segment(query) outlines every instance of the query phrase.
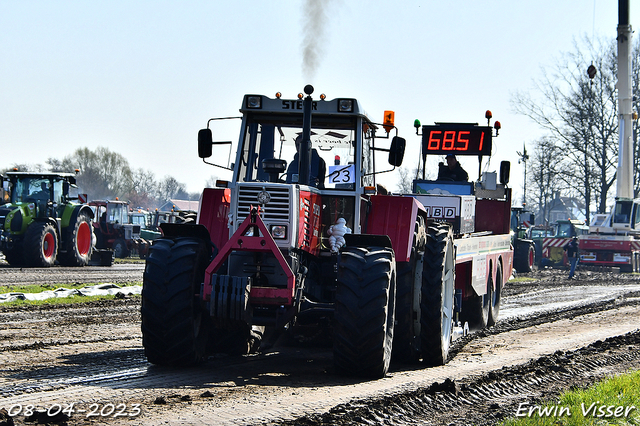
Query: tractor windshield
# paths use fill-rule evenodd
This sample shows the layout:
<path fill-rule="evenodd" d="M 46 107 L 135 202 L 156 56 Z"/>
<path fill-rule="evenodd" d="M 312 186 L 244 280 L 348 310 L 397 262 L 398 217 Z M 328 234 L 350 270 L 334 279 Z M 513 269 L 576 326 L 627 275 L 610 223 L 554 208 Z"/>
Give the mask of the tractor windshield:
<path fill-rule="evenodd" d="M 21 177 L 14 182 L 11 194 L 12 203 L 25 202 L 45 202 L 51 198 L 51 183 L 48 178 L 36 177 Z"/>
<path fill-rule="evenodd" d="M 128 218 L 127 205 L 118 203 L 109 203 L 107 214 L 107 221 L 111 223 L 115 223 L 124 224 L 128 223 Z"/>
<path fill-rule="evenodd" d="M 261 181 L 266 182 L 272 181 L 291 183 L 298 183 L 299 176 L 297 151 L 302 134 L 301 116 L 255 115 L 248 120 L 242 140 L 242 148 L 238 155 L 237 180 L 241 182 Z M 311 142 L 310 185 L 319 188 L 353 190 L 358 176 L 356 171 L 357 143 L 356 119 L 352 117 L 334 118 L 322 120 L 320 116 L 315 116 L 312 122 Z M 272 159 L 284 160 L 284 170 L 275 176 L 263 167 L 263 161 Z M 365 133 L 362 139 L 366 141 L 363 157 L 360 161 L 360 166 L 364 170 L 370 169 L 369 133 Z M 365 176 L 363 180 L 369 181 L 372 176 Z"/>

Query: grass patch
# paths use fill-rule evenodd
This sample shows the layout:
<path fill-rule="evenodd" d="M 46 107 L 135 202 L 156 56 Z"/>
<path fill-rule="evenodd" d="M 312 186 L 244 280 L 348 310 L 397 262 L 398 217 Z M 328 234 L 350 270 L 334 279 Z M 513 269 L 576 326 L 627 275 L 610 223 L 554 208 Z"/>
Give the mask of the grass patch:
<path fill-rule="evenodd" d="M 145 264 L 146 260 L 147 259 L 141 259 L 137 257 L 130 257 L 128 258 L 115 258 L 114 260 L 114 264 Z"/>
<path fill-rule="evenodd" d="M 506 420 L 499 425 L 503 426 L 527 426 L 531 425 L 540 426 L 547 425 L 551 426 L 560 425 L 567 426 L 598 425 L 640 425 L 640 370 L 607 379 L 583 390 L 574 390 L 563 393 L 557 402 L 537 405 L 521 403 L 515 417 Z"/>
<path fill-rule="evenodd" d="M 87 303 L 103 300 L 114 300 L 122 297 L 114 295 L 82 296 L 75 295 L 75 296 L 51 298 L 43 300 L 18 300 L 10 302 L 6 302 L 0 303 L 0 310 L 4 307 L 35 306 L 48 306 L 63 305 Z M 126 298 L 139 297 L 141 295 L 127 295 Z"/>
<path fill-rule="evenodd" d="M 0 286 L 0 294 L 9 293 L 40 293 L 46 291 L 52 291 L 60 288 L 73 289 L 77 289 L 100 284 L 98 283 L 67 283 L 65 284 L 53 284 L 31 285 L 16 285 Z M 142 282 L 131 282 L 133 283 L 122 284 L 118 284 L 120 287 L 142 285 Z"/>
<path fill-rule="evenodd" d="M 539 280 L 538 278 L 524 277 L 514 277 L 507 281 L 512 283 L 523 282 L 534 282 Z"/>

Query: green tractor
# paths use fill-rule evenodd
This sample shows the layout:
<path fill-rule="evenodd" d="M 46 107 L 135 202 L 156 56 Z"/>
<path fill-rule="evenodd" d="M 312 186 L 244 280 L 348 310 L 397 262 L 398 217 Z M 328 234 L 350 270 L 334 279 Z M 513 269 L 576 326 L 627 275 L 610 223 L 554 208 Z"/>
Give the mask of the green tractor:
<path fill-rule="evenodd" d="M 91 224 L 94 214 L 86 204 L 78 203 L 78 197 L 71 197 L 69 193 L 70 187 L 76 187 L 76 176 L 72 173 L 50 173 L 16 172 L 6 172 L 5 179 L 9 182 L 10 194 L 9 203 L 0 206 L 0 247 L 8 263 L 15 266 L 48 267 L 52 266 L 57 262 L 64 266 L 86 266 L 90 261 L 94 244 L 94 238 Z"/>

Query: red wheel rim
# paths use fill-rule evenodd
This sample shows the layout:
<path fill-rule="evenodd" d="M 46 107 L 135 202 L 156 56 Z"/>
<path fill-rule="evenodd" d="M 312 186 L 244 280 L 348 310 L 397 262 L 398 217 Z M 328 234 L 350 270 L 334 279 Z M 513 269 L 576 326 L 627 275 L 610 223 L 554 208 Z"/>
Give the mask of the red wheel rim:
<path fill-rule="evenodd" d="M 88 254 L 90 250 L 92 241 L 91 228 L 87 222 L 82 222 L 79 227 L 77 232 L 76 241 L 77 250 L 80 255 L 84 256 Z"/>
<path fill-rule="evenodd" d="M 534 252 L 535 251 L 531 250 L 529 252 L 529 265 L 531 268 L 534 264 Z"/>
<path fill-rule="evenodd" d="M 50 259 L 49 258 L 53 257 L 55 250 L 55 243 L 56 245 L 55 237 L 51 232 L 47 232 L 45 236 L 44 235 L 43 248 L 43 253 L 45 257 L 45 258 Z"/>

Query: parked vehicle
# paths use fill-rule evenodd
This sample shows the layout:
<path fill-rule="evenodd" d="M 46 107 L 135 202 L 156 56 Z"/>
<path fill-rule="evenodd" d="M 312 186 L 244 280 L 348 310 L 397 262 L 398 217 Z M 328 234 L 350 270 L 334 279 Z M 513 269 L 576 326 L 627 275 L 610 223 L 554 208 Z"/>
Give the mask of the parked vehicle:
<path fill-rule="evenodd" d="M 57 263 L 66 266 L 86 266 L 91 259 L 93 248 L 91 225 L 94 214 L 85 203 L 78 202 L 78 197 L 72 197 L 69 192 L 71 187 L 76 187 L 76 173 L 38 173 L 13 171 L 5 173 L 10 195 L 9 202 L 0 207 L 0 247 L 8 263 L 16 266 L 49 267 Z"/>
<path fill-rule="evenodd" d="M 146 248 L 147 242 L 142 239 L 140 235 L 141 231 L 141 226 L 137 224 L 133 224 L 129 223 L 128 210 L 129 212 L 128 202 L 117 200 L 94 200 L 89 203 L 95 214 L 96 220 L 93 224 L 95 234 L 97 239 L 96 248 L 104 250 L 113 250 L 114 254 L 116 258 L 124 258 L 129 257 L 132 251 L 141 251 L 146 252 Z"/>

